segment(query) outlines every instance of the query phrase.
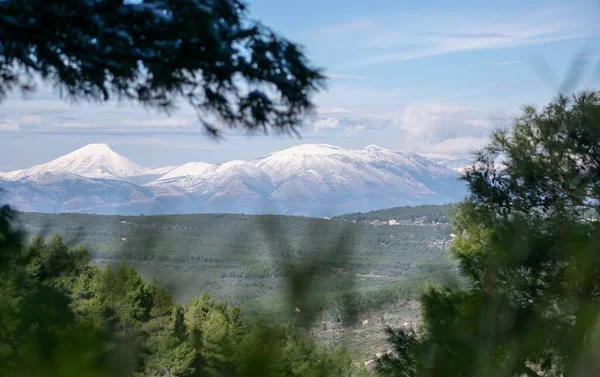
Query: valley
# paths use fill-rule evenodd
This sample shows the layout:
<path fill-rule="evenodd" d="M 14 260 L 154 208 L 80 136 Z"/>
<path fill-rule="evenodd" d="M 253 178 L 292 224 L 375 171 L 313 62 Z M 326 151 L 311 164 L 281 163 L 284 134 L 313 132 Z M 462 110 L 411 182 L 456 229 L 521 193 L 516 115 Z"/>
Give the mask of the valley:
<path fill-rule="evenodd" d="M 19 213 L 19 220 L 29 237 L 60 234 L 69 246 L 81 245 L 90 251 L 95 264 L 115 267 L 124 262 L 135 267 L 148 280 L 155 280 L 169 290 L 179 302 L 184 303 L 206 291 L 233 304 L 239 305 L 244 311 L 280 321 L 310 320 L 313 335 L 322 341 L 343 343 L 363 359 L 384 347 L 383 328 L 388 325 L 401 326 L 405 323 L 414 324 L 418 316 L 417 298 L 425 282 L 457 279 L 456 269 L 448 256 L 447 244 L 450 238 L 450 225 L 446 223 L 409 223 L 375 226 L 358 222 L 287 216 L 220 214 L 147 216 L 114 216 L 74 214 Z M 435 207 L 440 214 L 447 213 L 447 207 L 426 206 L 422 207 L 407 207 L 410 212 L 426 217 Z M 294 276 L 302 278 L 300 293 L 294 281 Z M 398 209 L 397 213 L 405 213 L 407 209 Z"/>

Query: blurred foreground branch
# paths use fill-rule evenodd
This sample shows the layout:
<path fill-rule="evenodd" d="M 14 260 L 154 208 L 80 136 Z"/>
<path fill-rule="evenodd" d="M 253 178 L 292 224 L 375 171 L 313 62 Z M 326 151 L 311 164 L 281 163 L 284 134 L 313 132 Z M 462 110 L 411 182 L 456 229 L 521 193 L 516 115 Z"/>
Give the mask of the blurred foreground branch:
<path fill-rule="evenodd" d="M 299 47 L 248 17 L 245 4 L 237 0 L 146 0 L 140 1 L 110 0 L 90 1 L 0 0 L 0 99 L 16 88 L 26 93 L 35 89 L 35 76 L 53 85 L 61 94 L 72 100 L 99 101 L 130 100 L 146 107 L 169 113 L 174 110 L 178 100 L 187 101 L 196 111 L 200 121 L 211 134 L 218 135 L 219 127 L 225 126 L 250 131 L 293 131 L 313 109 L 312 95 L 324 87 L 325 79 L 320 70 L 312 67 Z"/>

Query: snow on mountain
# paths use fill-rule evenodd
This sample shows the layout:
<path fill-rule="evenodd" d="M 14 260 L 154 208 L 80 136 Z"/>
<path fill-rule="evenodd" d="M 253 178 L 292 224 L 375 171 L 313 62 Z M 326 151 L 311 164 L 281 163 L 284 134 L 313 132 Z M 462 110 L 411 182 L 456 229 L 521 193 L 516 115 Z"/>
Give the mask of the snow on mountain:
<path fill-rule="evenodd" d="M 202 163 L 189 163 L 183 166 L 185 168 L 165 175 L 146 185 L 158 193 L 174 192 L 172 190 L 180 190 L 195 197 L 199 203 L 194 212 L 228 212 L 261 213 L 266 208 L 270 208 L 269 197 L 272 187 L 269 176 L 264 172 L 247 161 L 235 160 L 215 165 Z M 191 210 L 187 208 L 184 212 Z"/>
<path fill-rule="evenodd" d="M 456 174 L 426 159 L 414 154 L 389 150 L 372 145 L 362 150 L 347 150 L 329 145 L 304 145 L 277 152 L 251 162 L 261 168 L 270 176 L 274 184 L 273 199 L 289 204 L 292 211 L 326 214 L 347 212 L 350 208 L 354 211 L 364 211 L 375 208 L 424 203 L 440 203 L 457 200 L 462 187 L 456 182 Z"/>
<path fill-rule="evenodd" d="M 179 167 L 180 166 L 174 165 L 170 166 L 168 166 L 150 169 L 149 170 L 148 174 L 156 175 L 161 176 L 166 174 Z"/>
<path fill-rule="evenodd" d="M 325 144 L 305 144 L 279 151 L 251 161 L 233 161 L 209 167 L 201 163 L 199 171 L 189 168 L 186 174 L 179 174 L 176 170 L 152 182 L 146 186 L 164 190 L 174 186 L 200 198 L 208 205 L 216 200 L 229 209 L 231 203 L 244 202 L 245 209 L 255 203 L 251 212 L 260 212 L 266 207 L 286 213 L 318 215 L 351 211 L 360 211 L 399 205 L 427 203 L 444 203 L 459 200 L 463 188 L 457 181 L 458 174 L 416 154 L 389 150 L 375 146 L 370 146 L 362 150 L 348 150 Z"/>
<path fill-rule="evenodd" d="M 458 180 L 458 173 L 417 154 L 390 150 L 371 145 L 361 150 L 349 150 L 326 144 L 305 144 L 279 151 L 251 161 L 231 161 L 219 164 L 193 162 L 172 168 L 151 169 L 140 166 L 114 152 L 105 144 L 92 144 L 45 164 L 1 175 L 2 187 L 10 186 L 14 194 L 12 200 L 26 206 L 28 210 L 77 210 L 96 213 L 190 213 L 213 212 L 278 213 L 324 216 L 396 206 L 453 202 L 462 199 L 463 186 Z M 28 203 L 28 196 L 38 198 Z"/>
<path fill-rule="evenodd" d="M 462 197 L 464 193 L 462 184 L 457 184 L 457 176 L 456 172 L 451 170 L 417 154 L 408 152 L 390 150 L 371 145 L 364 150 L 372 159 L 372 165 L 382 168 L 398 176 L 403 177 L 410 181 L 424 186 L 434 194 L 439 200 L 447 202 L 455 201 L 457 197 Z"/>
<path fill-rule="evenodd" d="M 302 175 L 309 178 L 319 171 L 319 173 L 326 171 L 328 175 L 335 174 L 339 175 L 352 173 L 348 171 L 343 171 L 343 167 L 347 167 L 347 163 L 351 161 L 357 164 L 363 164 L 369 161 L 358 153 L 330 145 L 322 144 L 307 144 L 289 148 L 281 151 L 275 152 L 250 162 L 268 174 L 276 185 L 282 185 L 291 178 L 289 177 Z"/>
<path fill-rule="evenodd" d="M 409 152 L 389 150 L 375 145 L 370 145 L 358 152 L 369 157 L 373 162 L 382 166 L 387 166 L 396 170 L 405 169 L 412 171 L 419 170 L 426 170 L 433 173 L 440 174 L 448 173 L 445 169 L 438 164 L 418 154 Z"/>
<path fill-rule="evenodd" d="M 152 170 L 136 164 L 127 158 L 116 153 L 106 144 L 89 144 L 75 151 L 44 164 L 34 166 L 30 168 L 4 174 L 4 179 L 17 180 L 27 177 L 45 173 L 69 173 L 78 175 L 83 177 L 107 179 L 120 179 L 150 174 Z"/>
<path fill-rule="evenodd" d="M 371 166 L 369 158 L 355 151 L 347 150 L 329 145 L 321 144 L 317 145 L 303 145 L 276 152 L 255 160 L 250 163 L 264 171 L 270 178 L 273 184 L 272 200 L 287 204 L 290 213 L 338 212 L 345 206 L 360 207 L 360 203 L 372 201 L 368 197 L 370 193 L 377 191 L 381 193 L 391 190 L 393 186 L 401 182 L 395 182 L 392 176 Z"/>
<path fill-rule="evenodd" d="M 456 158 L 452 156 L 441 155 L 429 154 L 422 154 L 422 156 L 427 158 L 433 162 L 437 164 L 460 173 L 464 173 L 467 169 L 471 167 L 474 159 L 468 158 Z"/>
<path fill-rule="evenodd" d="M 215 165 L 207 163 L 201 162 L 190 162 L 174 168 L 169 171 L 164 173 L 159 179 L 162 180 L 168 180 L 181 177 L 188 176 L 195 176 L 199 175 L 203 173 Z"/>
<path fill-rule="evenodd" d="M 16 208 L 23 211 L 54 212 L 87 212 L 92 213 L 115 214 L 119 212 L 110 209 L 112 207 L 127 203 L 148 201 L 154 198 L 154 192 L 122 180 L 89 178 L 67 172 L 44 172 L 24 177 L 19 180 L 3 181 L 1 185 L 2 191 L 2 201 L 9 203 Z"/>
<path fill-rule="evenodd" d="M 17 177 L 21 176 L 25 169 L 21 169 L 16 171 L 8 172 L 4 173 L 0 172 L 0 179 L 8 180 L 12 180 L 17 179 Z"/>

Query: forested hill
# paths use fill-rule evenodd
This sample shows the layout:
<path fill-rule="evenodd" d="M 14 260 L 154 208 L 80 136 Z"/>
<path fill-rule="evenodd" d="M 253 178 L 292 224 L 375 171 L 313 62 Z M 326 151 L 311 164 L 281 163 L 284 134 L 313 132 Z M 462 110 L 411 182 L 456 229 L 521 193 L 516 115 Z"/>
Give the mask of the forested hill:
<path fill-rule="evenodd" d="M 138 269 L 144 278 L 156 281 L 171 292 L 177 301 L 184 303 L 206 291 L 246 310 L 284 318 L 290 276 L 298 272 L 307 283 L 307 296 L 303 298 L 302 313 L 309 310 L 322 313 L 322 320 L 329 330 L 322 333 L 326 340 L 340 341 L 366 356 L 370 353 L 377 352 L 384 342 L 385 334 L 381 329 L 386 325 L 398 325 L 417 317 L 418 312 L 411 303 L 418 296 L 425 280 L 444 278 L 456 272 L 448 256 L 451 229 L 448 224 L 376 226 L 345 221 L 285 216 L 266 216 L 226 214 L 143 216 L 108 216 L 100 215 L 19 213 L 19 218 L 29 236 L 60 234 L 69 246 L 82 245 L 88 249 L 95 263 L 116 266 L 124 261 Z M 333 326 L 356 327 L 357 323 L 361 332 L 331 331 Z M 402 302 L 405 308 L 378 312 L 391 302 Z M 360 325 L 366 319 L 370 319 L 368 327 Z M 352 308 L 352 313 L 343 312 L 344 308 Z M 366 347 L 365 342 L 373 345 Z"/>
<path fill-rule="evenodd" d="M 343 221 L 303 217 L 272 215 L 205 214 L 189 215 L 129 216 L 76 214 L 46 214 L 21 212 L 18 216 L 29 236 L 60 234 L 68 243 L 86 246 L 96 259 L 116 259 L 171 262 L 196 261 L 201 257 L 216 256 L 223 258 L 235 255 L 236 264 L 244 264 L 251 259 L 266 257 L 272 258 L 287 257 L 292 254 L 302 257 L 310 256 L 314 252 L 324 252 L 332 248 L 338 249 L 343 245 L 352 250 L 355 269 L 362 265 L 356 262 L 368 251 L 368 257 L 363 261 L 368 268 L 384 268 L 386 259 L 402 257 L 408 261 L 427 259 L 427 242 L 439 241 L 449 239 L 449 226 L 435 227 L 417 227 L 407 223 L 400 226 L 375 227 Z M 415 207 L 415 218 L 431 217 L 434 210 L 425 210 Z M 444 210 L 438 209 L 439 217 L 446 214 Z M 381 254 L 384 263 L 375 258 Z M 333 255 L 334 260 L 341 255 Z"/>
<path fill-rule="evenodd" d="M 333 219 L 348 221 L 363 222 L 376 224 L 379 223 L 388 223 L 388 224 L 397 222 L 401 224 L 450 224 L 451 220 L 450 213 L 456 204 L 448 204 L 444 205 L 432 205 L 410 206 L 397 207 L 367 212 L 352 213 L 335 217 Z"/>

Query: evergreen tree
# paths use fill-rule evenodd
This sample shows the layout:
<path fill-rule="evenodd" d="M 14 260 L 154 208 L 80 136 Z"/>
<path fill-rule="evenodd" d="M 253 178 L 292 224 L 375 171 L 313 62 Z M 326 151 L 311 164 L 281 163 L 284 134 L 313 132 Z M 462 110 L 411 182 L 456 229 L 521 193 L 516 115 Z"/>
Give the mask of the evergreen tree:
<path fill-rule="evenodd" d="M 43 377 L 47 376 L 70 377 L 88 376 L 97 377 L 135 377 L 158 376 L 181 377 L 208 376 L 306 376 L 325 377 L 358 376 L 362 371 L 356 369 L 343 349 L 320 346 L 291 327 L 277 324 L 269 325 L 260 320 L 248 321 L 237 308 L 215 299 L 206 293 L 183 306 L 176 303 L 170 293 L 156 284 L 144 281 L 135 269 L 124 265 L 114 268 L 90 266 L 88 254 L 83 248 L 68 248 L 58 235 L 47 241 L 39 237 L 24 245 L 22 234 L 17 230 L 14 213 L 6 207 L 0 214 L 0 358 L 0 375 L 11 377 Z"/>
<path fill-rule="evenodd" d="M 14 213 L 5 207 L 0 217 L 0 249 L 3 255 L 9 255 L 0 266 L 0 376 L 57 376 L 72 377 L 84 375 L 103 377 L 110 375 L 108 343 L 104 332 L 90 321 L 78 321 L 75 314 L 71 309 L 71 300 L 65 289 L 69 288 L 69 280 L 78 273 L 76 269 L 81 259 L 81 251 L 70 253 L 59 237 L 55 237 L 47 244 L 39 237 L 31 245 L 23 247 L 21 234 L 14 229 Z"/>
<path fill-rule="evenodd" d="M 403 330 L 389 332 L 395 354 L 381 359 L 380 370 L 386 376 L 540 376 L 589 377 L 600 375 L 600 225 L 589 216 L 596 216 L 600 201 L 600 97 L 598 93 L 586 92 L 569 98 L 559 97 L 540 111 L 526 106 L 512 129 L 494 132 L 490 143 L 477 155 L 477 160 L 465 177 L 470 193 L 467 201 L 459 206 L 454 216 L 456 238 L 451 249 L 469 283 L 468 290 L 459 290 L 448 287 L 428 287 L 422 297 L 423 327 L 417 334 Z"/>

